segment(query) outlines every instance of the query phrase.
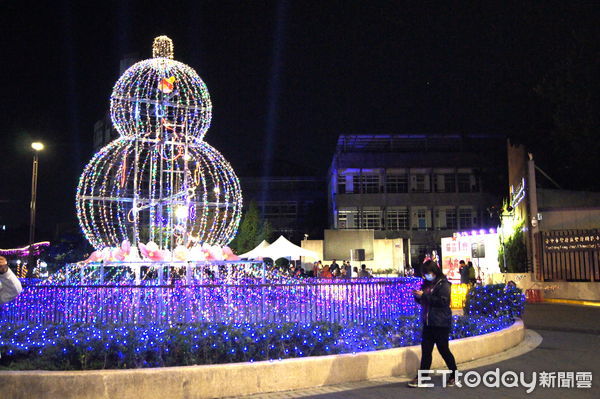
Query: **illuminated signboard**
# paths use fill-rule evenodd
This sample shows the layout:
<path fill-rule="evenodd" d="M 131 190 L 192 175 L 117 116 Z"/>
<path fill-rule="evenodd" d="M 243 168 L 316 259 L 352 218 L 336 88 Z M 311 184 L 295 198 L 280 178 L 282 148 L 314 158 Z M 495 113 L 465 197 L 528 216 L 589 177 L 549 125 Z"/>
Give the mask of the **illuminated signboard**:
<path fill-rule="evenodd" d="M 442 267 L 443 271 L 451 282 L 456 283 L 460 283 L 459 263 L 463 259 L 465 262 L 472 261 L 476 271 L 476 276 L 485 282 L 490 278 L 492 274 L 500 272 L 498 261 L 499 237 L 495 229 L 483 230 L 484 229 L 467 232 L 456 233 L 451 237 L 444 237 L 441 239 L 442 261 Z M 476 248 L 475 252 L 472 250 Z"/>
<path fill-rule="evenodd" d="M 520 183 L 517 187 L 516 190 L 511 184 L 510 189 L 510 194 L 511 198 L 510 200 L 510 204 L 512 208 L 516 208 L 519 203 L 525 198 L 526 191 L 525 190 L 525 180 L 523 177 Z"/>
<path fill-rule="evenodd" d="M 543 239 L 544 248 L 546 252 L 564 252 L 581 251 L 600 250 L 600 232 L 597 230 L 584 230 L 586 231 L 573 232 L 569 231 L 555 232 L 549 232 L 544 234 Z"/>

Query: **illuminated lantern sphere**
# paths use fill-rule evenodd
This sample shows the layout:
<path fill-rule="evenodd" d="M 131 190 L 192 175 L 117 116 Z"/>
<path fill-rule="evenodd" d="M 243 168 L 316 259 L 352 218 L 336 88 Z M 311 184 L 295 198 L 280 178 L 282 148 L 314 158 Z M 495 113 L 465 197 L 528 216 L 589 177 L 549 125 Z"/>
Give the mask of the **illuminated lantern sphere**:
<path fill-rule="evenodd" d="M 133 243 L 154 241 L 163 249 L 172 249 L 179 245 L 190 246 L 203 243 L 222 246 L 231 241 L 235 235 L 241 217 L 242 199 L 239 181 L 231 166 L 216 149 L 200 140 L 170 145 L 159 145 L 152 141 L 122 137 L 109 144 L 96 154 L 85 168 L 78 184 L 76 202 L 77 214 L 83 233 L 96 249 L 118 246 L 126 238 Z"/>
<path fill-rule="evenodd" d="M 210 124 L 212 113 L 212 106 L 207 88 L 194 69 L 180 62 L 173 60 L 173 43 L 167 36 L 161 36 L 155 39 L 153 47 L 153 58 L 139 62 L 128 68 L 115 84 L 111 97 L 110 111 L 113 124 L 120 135 L 130 137 L 135 136 L 169 141 L 174 137 L 192 136 L 202 140 Z"/>

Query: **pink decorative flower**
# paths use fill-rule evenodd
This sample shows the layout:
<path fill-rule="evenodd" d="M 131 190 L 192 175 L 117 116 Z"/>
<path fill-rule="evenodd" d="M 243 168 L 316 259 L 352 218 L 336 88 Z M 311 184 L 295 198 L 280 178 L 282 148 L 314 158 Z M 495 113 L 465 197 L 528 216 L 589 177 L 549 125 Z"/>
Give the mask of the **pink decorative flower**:
<path fill-rule="evenodd" d="M 114 257 L 114 252 L 112 252 L 116 249 L 110 247 L 106 247 L 101 250 L 101 252 L 102 260 L 106 262 L 111 262 L 116 260 Z"/>
<path fill-rule="evenodd" d="M 111 252 L 111 256 L 117 261 L 123 261 L 125 257 L 125 255 L 122 251 L 121 248 L 113 248 Z"/>
<path fill-rule="evenodd" d="M 102 252 L 99 250 L 95 250 L 97 251 L 92 252 L 89 257 L 85 260 L 82 262 L 85 264 L 92 262 L 97 262 L 102 260 Z"/>
<path fill-rule="evenodd" d="M 124 240 L 121 245 L 120 248 L 116 248 L 114 252 L 114 257 L 119 261 L 134 261 L 139 260 L 139 256 L 136 249 L 131 247 L 131 244 L 129 240 Z"/>
<path fill-rule="evenodd" d="M 130 253 L 131 249 L 131 244 L 129 240 L 124 240 L 121 245 L 121 250 L 127 255 Z"/>
<path fill-rule="evenodd" d="M 190 255 L 190 251 L 184 246 L 182 245 L 178 245 L 173 251 L 173 258 L 178 261 L 186 261 L 188 260 Z"/>
<path fill-rule="evenodd" d="M 201 246 L 198 245 L 191 248 L 189 252 L 189 260 L 196 261 L 205 261 L 206 259 L 206 254 Z"/>
<path fill-rule="evenodd" d="M 164 252 L 159 249 L 157 244 L 151 241 L 146 244 L 140 243 L 138 244 L 142 257 L 154 261 L 159 261 L 164 260 Z"/>
<path fill-rule="evenodd" d="M 241 259 L 238 256 L 234 254 L 230 247 L 226 246 L 225 245 L 222 249 L 223 254 L 226 260 L 231 261 L 236 261 Z"/>

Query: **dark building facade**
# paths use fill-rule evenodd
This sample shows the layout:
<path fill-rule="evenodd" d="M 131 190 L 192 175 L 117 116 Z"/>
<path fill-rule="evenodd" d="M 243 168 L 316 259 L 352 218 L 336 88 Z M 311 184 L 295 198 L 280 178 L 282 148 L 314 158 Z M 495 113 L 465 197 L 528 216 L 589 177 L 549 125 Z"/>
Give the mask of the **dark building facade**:
<path fill-rule="evenodd" d="M 506 181 L 506 142 L 503 137 L 488 135 L 343 135 L 339 137 L 328 177 L 328 208 L 330 229 L 375 229 L 375 238 L 404 238 L 410 240 L 410 253 L 413 264 L 420 262 L 424 253 L 438 248 L 441 237 L 451 236 L 453 232 L 486 228 L 498 225 L 496 220 L 492 220 L 487 208 L 500 204 Z"/>
<path fill-rule="evenodd" d="M 103 118 L 97 121 L 94 125 L 93 148 L 94 152 L 97 152 L 106 145 L 120 136 L 114 127 L 110 116 L 110 112 L 107 111 Z M 140 60 L 137 53 L 127 54 L 123 59 L 120 60 L 119 71 L 118 79 L 127 69 Z"/>
<path fill-rule="evenodd" d="M 326 226 L 326 179 L 313 177 L 287 177 L 240 177 L 245 207 L 251 202 L 255 202 L 261 212 L 262 217 L 271 224 L 274 233 L 283 235 L 294 242 L 298 242 L 307 234 L 312 238 L 321 237 Z"/>

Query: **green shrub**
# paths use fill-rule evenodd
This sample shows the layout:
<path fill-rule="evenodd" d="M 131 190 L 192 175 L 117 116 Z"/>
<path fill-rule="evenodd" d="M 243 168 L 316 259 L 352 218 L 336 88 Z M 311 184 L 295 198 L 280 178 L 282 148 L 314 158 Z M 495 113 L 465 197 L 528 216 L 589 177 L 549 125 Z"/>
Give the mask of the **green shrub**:
<path fill-rule="evenodd" d="M 520 273 L 527 272 L 527 263 L 528 261 L 527 252 L 523 230 L 523 223 L 516 228 L 515 233 L 499 247 L 498 258 L 500 270 L 510 273 Z M 506 259 L 506 265 L 503 263 Z"/>

